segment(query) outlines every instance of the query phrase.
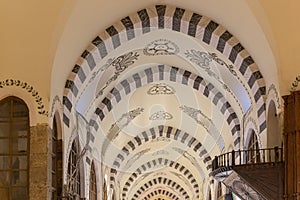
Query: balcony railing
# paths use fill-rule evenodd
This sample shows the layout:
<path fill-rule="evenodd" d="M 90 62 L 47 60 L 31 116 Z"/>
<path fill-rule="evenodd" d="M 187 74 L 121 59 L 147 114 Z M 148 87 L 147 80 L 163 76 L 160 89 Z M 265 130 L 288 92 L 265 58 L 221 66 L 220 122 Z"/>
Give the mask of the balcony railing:
<path fill-rule="evenodd" d="M 212 164 L 212 169 L 213 171 L 220 168 L 225 167 L 231 168 L 232 167 L 238 165 L 248 165 L 257 164 L 274 163 L 275 164 L 283 161 L 283 152 L 282 148 L 276 147 L 272 148 L 263 149 L 247 150 L 241 150 L 225 153 L 215 157 Z"/>

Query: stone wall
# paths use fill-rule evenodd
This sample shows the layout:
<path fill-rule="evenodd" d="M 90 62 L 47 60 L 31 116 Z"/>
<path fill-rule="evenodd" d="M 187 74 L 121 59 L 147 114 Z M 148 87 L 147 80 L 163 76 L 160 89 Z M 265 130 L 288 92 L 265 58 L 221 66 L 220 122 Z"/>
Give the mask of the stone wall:
<path fill-rule="evenodd" d="M 29 199 L 32 200 L 43 199 L 47 199 L 47 167 L 48 145 L 48 124 L 37 124 L 37 126 L 30 127 L 30 142 L 29 175 Z"/>

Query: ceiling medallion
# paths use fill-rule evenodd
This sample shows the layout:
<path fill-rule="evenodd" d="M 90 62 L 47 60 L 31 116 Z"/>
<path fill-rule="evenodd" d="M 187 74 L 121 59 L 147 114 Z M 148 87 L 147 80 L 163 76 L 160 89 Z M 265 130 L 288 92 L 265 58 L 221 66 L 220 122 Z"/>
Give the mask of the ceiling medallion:
<path fill-rule="evenodd" d="M 154 113 L 149 117 L 149 120 L 169 120 L 173 118 L 173 117 L 170 113 L 163 111 L 159 111 Z"/>
<path fill-rule="evenodd" d="M 148 96 L 149 95 L 170 95 L 175 93 L 175 89 L 168 85 L 164 83 L 159 83 L 154 85 L 147 91 Z"/>
<path fill-rule="evenodd" d="M 153 41 L 146 46 L 143 51 L 146 56 L 164 55 L 174 55 L 178 53 L 179 51 L 179 47 L 173 42 L 169 40 L 165 39 L 158 39 Z"/>

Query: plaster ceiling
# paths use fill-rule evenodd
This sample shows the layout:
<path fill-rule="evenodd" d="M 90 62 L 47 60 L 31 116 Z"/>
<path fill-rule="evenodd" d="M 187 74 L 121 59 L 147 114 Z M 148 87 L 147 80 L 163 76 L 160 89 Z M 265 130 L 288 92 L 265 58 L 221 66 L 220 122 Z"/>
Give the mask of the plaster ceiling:
<path fill-rule="evenodd" d="M 154 28 L 148 33 L 138 35 L 138 28 L 133 39 L 126 41 L 126 32 L 120 32 L 119 37 L 113 36 L 105 45 L 105 49 L 100 49 L 97 37 L 78 63 L 75 69 L 78 78 L 71 81 L 77 86 L 64 95 L 67 99 L 73 99 L 74 109 L 90 122 L 91 130 L 94 140 L 90 144 L 100 157 L 94 159 L 101 160 L 102 165 L 107 171 L 109 189 L 116 192 L 123 199 L 133 199 L 138 197 L 150 195 L 153 190 L 145 190 L 149 185 L 161 187 L 165 192 L 170 187 L 179 199 L 202 199 L 208 184 L 207 179 L 211 170 L 213 157 L 231 148 L 239 149 L 240 141 L 240 121 L 250 106 L 259 102 L 259 97 L 254 100 L 253 87 L 249 75 L 232 64 L 232 55 L 230 47 L 225 45 L 223 53 L 215 49 L 214 44 L 205 44 L 204 40 L 181 33 L 166 29 L 160 30 Z M 247 52 L 236 56 L 237 60 L 247 58 Z M 172 19 L 165 19 L 164 24 L 172 23 Z M 72 125 L 72 121 L 67 121 L 66 125 Z M 236 40 L 232 39 L 233 45 L 237 44 Z M 208 24 L 209 19 L 202 18 Z M 117 48 L 112 48 L 121 41 Z M 100 58 L 105 51 L 105 58 Z M 167 198 L 167 194 L 159 194 Z M 236 61 L 237 65 L 243 61 Z"/>
<path fill-rule="evenodd" d="M 95 134 L 103 137 L 95 137 L 94 145 L 100 159 L 103 153 L 104 164 L 111 168 L 124 147 L 132 148 L 131 154 L 119 166 L 125 170 L 111 177 L 118 179 L 118 184 L 114 186 L 121 190 L 134 172 L 142 166 L 150 165 L 147 170 L 137 178 L 126 195 L 133 196 L 143 185 L 152 181 L 156 176 L 163 177 L 180 184 L 190 197 L 197 196 L 191 179 L 187 178 L 181 168 L 161 164 L 155 165 L 146 163 L 153 160 L 163 160 L 167 163 L 175 162 L 180 166 L 184 166 L 195 179 L 199 189 L 199 194 L 202 199 L 207 183 L 203 178 L 209 176 L 211 160 L 204 162 L 205 158 L 211 157 L 233 147 L 237 137 L 232 131 L 234 124 L 239 122 L 244 114 L 255 101 L 247 79 L 238 72 L 236 76 L 230 70 L 231 62 L 228 58 L 226 48 L 223 54 L 213 48 L 214 44 L 208 45 L 200 40 L 182 33 L 168 30 L 156 30 L 133 39 L 110 51 L 106 58 L 97 60 L 96 65 L 80 88 L 74 102 L 75 111 L 79 112 L 86 120 L 97 119 L 96 110 L 102 106 L 105 112 L 105 119 L 98 121 L 99 129 L 93 129 Z M 81 55 L 87 47 L 97 34 L 102 33 L 107 27 L 131 13 L 148 7 L 149 1 L 134 1 L 129 4 L 125 1 L 112 1 L 108 2 L 92 0 L 88 2 L 81 0 L 76 2 L 65 0 L 37 4 L 37 1 L 15 2 L 1 1 L 0 19 L 3 30 L 0 39 L 2 45 L 1 52 L 1 80 L 12 78 L 30 82 L 40 93 L 47 105 L 51 103 L 56 95 L 62 98 L 65 84 L 74 65 L 82 61 Z M 298 15 L 299 2 L 295 0 L 288 3 L 250 0 L 246 1 L 237 0 L 223 1 L 195 1 L 186 2 L 180 1 L 156 1 L 152 3 L 163 4 L 168 3 L 207 16 L 222 25 L 241 41 L 254 59 L 266 81 L 266 86 L 273 84 L 280 85 L 281 93 L 285 95 L 299 70 L 296 66 L 298 62 L 299 26 L 295 26 Z M 108 110 L 102 103 L 105 98 L 111 99 L 110 91 L 114 88 L 120 89 L 124 80 L 130 83 L 130 92 L 126 95 L 126 87 L 122 89 L 121 100 L 117 102 L 112 100 L 112 109 Z M 115 79 L 111 79 L 117 70 L 112 62 L 125 55 L 137 55 L 132 64 L 119 74 Z M 159 66 L 164 66 L 164 78 L 160 79 L 159 73 L 150 75 L 155 78 L 137 87 L 133 77 L 137 74 L 146 80 L 146 69 L 159 70 Z M 170 184 L 158 184 L 158 188 L 168 191 L 174 195 L 155 193 L 149 199 L 163 198 L 167 199 L 182 198 L 183 192 L 174 191 L 170 188 Z M 203 88 L 209 84 L 213 85 L 212 96 L 206 96 L 204 90 L 193 88 L 192 81 L 197 75 L 205 80 Z M 176 69 L 196 75 L 189 80 L 171 81 L 169 77 L 170 71 Z M 222 113 L 219 105 L 211 102 L 219 91 L 230 105 L 230 111 Z M 144 132 L 149 133 L 155 132 L 156 136 L 149 142 L 144 141 L 147 145 L 139 145 L 135 138 Z M 103 152 L 104 136 L 109 135 L 111 130 L 110 141 L 107 145 L 107 153 Z M 207 59 L 205 64 L 196 63 L 197 58 Z M 236 116 L 232 123 L 227 121 L 233 112 Z M 175 139 L 176 130 L 182 130 L 179 139 Z M 143 193 L 144 196 L 152 193 L 156 188 Z M 163 136 L 159 136 L 161 127 L 164 131 Z M 168 128 L 173 136 L 167 137 Z M 44 122 L 48 119 L 42 118 L 37 122 Z M 122 126 L 122 130 L 111 129 Z M 135 148 L 130 147 L 134 141 Z M 151 172 L 147 178 L 143 176 Z M 217 56 L 212 59 L 212 53 Z M 200 142 L 202 147 L 196 147 Z M 65 134 L 69 134 L 67 128 Z M 280 79 L 276 78 L 280 74 Z"/>

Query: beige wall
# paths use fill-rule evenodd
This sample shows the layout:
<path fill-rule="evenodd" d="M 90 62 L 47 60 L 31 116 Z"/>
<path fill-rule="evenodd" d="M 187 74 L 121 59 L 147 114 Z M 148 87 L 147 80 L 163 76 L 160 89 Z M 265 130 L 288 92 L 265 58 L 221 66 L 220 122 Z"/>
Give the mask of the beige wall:
<path fill-rule="evenodd" d="M 29 200 L 43 199 L 47 199 L 47 190 L 51 188 L 50 182 L 47 186 L 47 172 L 49 171 L 47 167 L 48 149 L 48 124 L 37 124 L 39 125 L 30 128 L 30 156 L 29 161 L 30 165 L 29 170 Z"/>

